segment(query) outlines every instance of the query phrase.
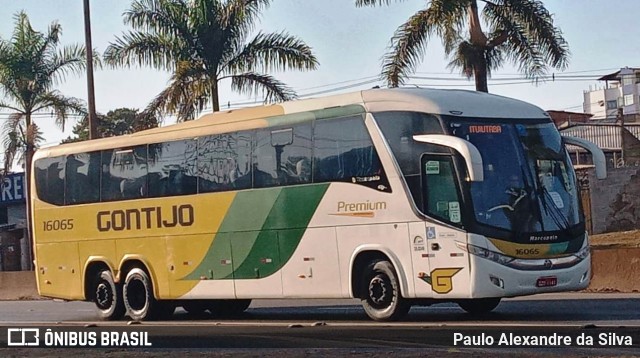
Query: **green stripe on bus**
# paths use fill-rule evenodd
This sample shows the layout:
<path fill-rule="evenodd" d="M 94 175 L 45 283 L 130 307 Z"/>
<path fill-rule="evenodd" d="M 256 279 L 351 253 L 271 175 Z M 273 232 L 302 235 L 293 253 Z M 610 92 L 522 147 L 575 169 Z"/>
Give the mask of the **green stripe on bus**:
<path fill-rule="evenodd" d="M 281 186 L 276 188 L 262 189 L 258 189 L 238 192 L 233 201 L 220 227 L 219 232 L 257 231 L 261 230 L 280 194 L 283 189 Z"/>
<path fill-rule="evenodd" d="M 278 197 L 260 233 L 254 243 L 248 256 L 240 263 L 236 257 L 235 250 L 236 244 L 232 242 L 232 251 L 234 251 L 234 267 L 237 267 L 232 275 L 236 279 L 252 279 L 266 277 L 276 272 L 286 264 L 293 254 L 329 185 L 330 184 L 318 184 L 284 188 Z"/>
<path fill-rule="evenodd" d="M 283 188 L 271 188 L 273 189 L 252 190 L 238 193 L 235 198 L 225 216 L 219 230 L 215 237 L 211 246 L 199 265 L 183 279 L 194 280 L 204 277 L 211 279 L 225 278 L 232 274 L 235 257 L 243 261 L 258 236 L 263 225 L 282 189 Z M 232 252 L 232 242 L 237 242 L 233 246 L 237 252 Z M 243 250 L 246 245 L 249 249 Z"/>
<path fill-rule="evenodd" d="M 208 279 L 246 279 L 267 277 L 281 268 L 290 258 L 301 239 L 307 226 L 329 185 L 328 183 L 302 186 L 254 190 L 238 193 L 226 215 L 218 233 L 204 258 L 197 268 L 182 279 L 195 280 L 204 277 Z"/>
<path fill-rule="evenodd" d="M 285 187 L 280 194 L 274 204 L 261 230 L 278 230 L 292 228 L 306 228 L 317 208 L 329 185 L 328 183 L 319 184 Z"/>

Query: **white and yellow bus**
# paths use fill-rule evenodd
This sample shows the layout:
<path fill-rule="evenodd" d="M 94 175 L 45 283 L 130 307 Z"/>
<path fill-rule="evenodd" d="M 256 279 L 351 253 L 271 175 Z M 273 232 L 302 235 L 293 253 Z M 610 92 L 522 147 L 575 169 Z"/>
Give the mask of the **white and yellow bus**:
<path fill-rule="evenodd" d="M 39 149 L 34 157 L 31 202 L 38 288 L 43 297 L 94 301 L 102 318 L 115 320 L 125 315 L 140 321 L 171 314 L 178 305 L 192 311 L 232 314 L 244 311 L 254 298 L 360 298 L 367 314 L 374 320 L 400 319 L 412 306 L 454 301 L 471 313 L 489 312 L 505 297 L 584 289 L 590 281 L 590 254 L 576 178 L 564 145 L 583 146 L 592 152 L 598 177 L 607 176 L 602 152 L 589 141 L 560 136 L 549 116 L 541 108 L 513 99 L 471 91 L 417 89 L 379 89 L 211 114 L 197 120 L 116 137 Z"/>

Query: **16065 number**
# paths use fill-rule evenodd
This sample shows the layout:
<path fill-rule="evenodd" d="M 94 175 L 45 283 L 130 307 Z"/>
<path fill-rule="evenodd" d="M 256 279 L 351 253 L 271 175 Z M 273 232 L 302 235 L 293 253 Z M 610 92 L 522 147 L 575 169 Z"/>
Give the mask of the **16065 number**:
<path fill-rule="evenodd" d="M 74 226 L 73 219 L 63 219 L 61 220 L 51 220 L 43 221 L 43 230 L 46 231 L 57 231 L 72 230 Z"/>
<path fill-rule="evenodd" d="M 540 250 L 538 249 L 532 249 L 526 248 L 528 249 L 516 249 L 516 255 L 538 255 L 540 254 Z"/>

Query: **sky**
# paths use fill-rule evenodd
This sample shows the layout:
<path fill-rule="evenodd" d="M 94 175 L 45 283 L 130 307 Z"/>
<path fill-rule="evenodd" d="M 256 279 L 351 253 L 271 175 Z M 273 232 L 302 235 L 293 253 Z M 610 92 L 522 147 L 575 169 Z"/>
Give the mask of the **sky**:
<path fill-rule="evenodd" d="M 263 14 L 254 31 L 273 32 L 285 31 L 300 38 L 312 47 L 320 65 L 317 70 L 308 72 L 292 71 L 272 74 L 295 90 L 300 96 L 344 93 L 373 87 L 383 83 L 376 79 L 381 69 L 381 59 L 387 50 L 392 33 L 413 14 L 428 4 L 427 0 L 408 0 L 374 8 L 356 8 L 353 0 L 273 0 L 271 5 Z M 535 85 L 527 81 L 507 79 L 521 76 L 514 65 L 509 63 L 494 73 L 489 84 L 489 92 L 528 101 L 546 110 L 566 110 L 582 112 L 583 91 L 604 84 L 593 79 L 597 75 L 608 74 L 626 66 L 635 67 L 640 66 L 640 28 L 637 24 L 637 17 L 640 12 L 640 0 L 545 0 L 544 4 L 554 16 L 555 23 L 562 31 L 570 46 L 571 56 L 568 68 L 563 71 L 551 70 L 556 75 L 595 75 L 590 79 L 582 79 L 549 81 Z M 99 113 L 122 107 L 143 109 L 168 83 L 169 74 L 149 68 L 98 68 L 95 73 L 96 108 Z M 14 25 L 14 15 L 25 10 L 35 30 L 45 31 L 51 22 L 58 21 L 62 27 L 61 44 L 85 44 L 82 0 L 0 0 L 0 38 L 10 38 Z M 122 14 L 131 4 L 131 0 L 90 0 L 93 48 L 102 54 L 110 42 L 131 28 L 123 24 Z M 465 79 L 455 70 L 449 69 L 440 41 L 434 37 L 429 41 L 423 60 L 416 70 L 416 76 L 429 77 L 441 77 L 447 80 L 420 79 L 408 80 L 407 84 L 429 87 L 474 89 L 474 83 Z M 53 118 L 41 115 L 36 121 L 43 131 L 45 139 L 43 146 L 55 145 L 70 135 L 75 120 L 68 121 L 64 132 L 53 124 Z M 70 77 L 56 88 L 65 95 L 86 100 L 86 76 Z M 229 103 L 233 108 L 243 103 L 261 101 L 260 97 L 249 97 L 231 92 L 228 82 L 222 82 L 220 98 L 223 111 Z M 6 120 L 6 115 L 0 114 L 0 121 Z M 173 122 L 170 117 L 165 124 Z"/>

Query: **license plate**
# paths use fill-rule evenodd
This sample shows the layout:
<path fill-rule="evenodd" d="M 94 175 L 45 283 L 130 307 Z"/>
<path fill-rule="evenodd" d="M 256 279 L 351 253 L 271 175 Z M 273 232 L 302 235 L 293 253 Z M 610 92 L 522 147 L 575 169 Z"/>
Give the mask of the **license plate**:
<path fill-rule="evenodd" d="M 548 276 L 550 277 L 542 277 L 538 278 L 536 283 L 536 287 L 552 287 L 557 285 L 557 277 L 553 276 Z"/>

